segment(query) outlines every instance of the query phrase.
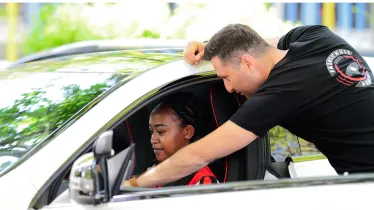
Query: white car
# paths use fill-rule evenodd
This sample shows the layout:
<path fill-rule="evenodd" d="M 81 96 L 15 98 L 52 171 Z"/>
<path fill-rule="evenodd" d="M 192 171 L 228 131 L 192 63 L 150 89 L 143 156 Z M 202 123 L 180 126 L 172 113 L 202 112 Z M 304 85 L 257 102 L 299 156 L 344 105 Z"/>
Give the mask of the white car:
<path fill-rule="evenodd" d="M 183 48 L 188 42 L 184 40 L 170 39 L 165 40 L 161 39 L 110 39 L 108 40 L 88 40 L 80 41 L 60 46 L 54 48 L 41 51 L 22 57 L 15 61 L 3 66 L 10 67 L 14 67 L 15 65 L 37 61 L 42 60 L 59 57 L 73 55 L 98 52 L 106 52 L 122 50 L 152 49 L 170 50 Z"/>
<path fill-rule="evenodd" d="M 324 156 L 320 154 L 308 155 L 278 152 L 279 144 L 269 135 L 260 138 L 244 148 L 228 156 L 213 162 L 210 166 L 221 184 L 201 186 L 177 186 L 158 189 L 150 188 L 122 188 L 120 183 L 134 174 L 142 173 L 151 163 L 154 157 L 150 142 L 148 127 L 149 110 L 163 97 L 171 93 L 182 91 L 192 92 L 201 99 L 208 117 L 205 127 L 207 133 L 224 123 L 245 100 L 241 96 L 227 93 L 221 80 L 216 77 L 213 67 L 209 62 L 203 62 L 197 66 L 192 66 L 186 63 L 181 56 L 182 50 L 165 51 L 159 50 L 122 51 L 76 55 L 17 65 L 8 69 L 0 70 L 1 87 L 0 116 L 1 127 L 0 132 L 0 209 L 18 210 L 47 209 L 148 209 L 152 208 L 173 209 L 227 209 L 235 207 L 240 208 L 290 209 L 294 208 L 311 209 L 372 209 L 371 197 L 374 191 L 374 174 L 365 174 L 337 176 Z M 103 168 L 103 174 L 96 172 L 97 163 Z M 370 58 L 366 59 L 374 68 L 374 61 Z M 99 180 L 98 176 L 102 176 L 103 180 Z"/>

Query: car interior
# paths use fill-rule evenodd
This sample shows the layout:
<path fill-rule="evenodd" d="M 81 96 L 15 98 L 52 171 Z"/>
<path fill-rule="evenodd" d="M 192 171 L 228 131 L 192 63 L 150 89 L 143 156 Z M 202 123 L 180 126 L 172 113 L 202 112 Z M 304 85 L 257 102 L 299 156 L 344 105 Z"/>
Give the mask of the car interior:
<path fill-rule="evenodd" d="M 275 162 L 270 154 L 269 147 L 269 138 L 265 136 L 258 139 L 242 149 L 228 156 L 212 162 L 209 166 L 217 178 L 220 183 L 239 181 L 268 179 L 269 177 L 275 179 L 289 177 L 287 170 L 287 164 L 284 162 Z M 120 152 L 131 144 L 135 144 L 134 155 L 134 160 L 131 175 L 137 175 L 146 171 L 148 167 L 152 166 L 155 159 L 150 141 L 151 137 L 148 126 L 149 115 L 151 111 L 162 99 L 158 99 L 148 104 L 126 120 L 113 129 L 114 133 L 113 143 L 113 147 L 116 153 Z M 227 121 L 234 112 L 246 101 L 245 97 L 235 93 L 228 93 L 220 79 L 181 89 L 177 91 L 190 92 L 197 96 L 203 105 L 207 118 L 205 124 L 205 134 L 209 133 Z"/>
<path fill-rule="evenodd" d="M 157 100 L 143 108 L 124 122 L 114 129 L 115 136 L 113 142 L 116 153 L 133 143 L 135 144 L 135 164 L 133 174 L 140 174 L 153 164 L 155 158 L 150 141 L 150 135 L 148 125 L 149 115 L 154 106 L 155 106 L 161 101 Z M 186 89 L 183 91 L 191 92 L 200 99 L 203 104 L 207 114 L 208 119 L 205 125 L 205 133 L 207 134 L 227 121 L 244 100 L 240 97 L 234 94 L 228 94 L 221 83 L 216 83 L 212 84 L 205 84 Z M 257 158 L 246 157 L 249 155 L 258 155 L 247 151 L 251 148 L 247 147 L 231 155 L 211 163 L 210 167 L 216 176 L 220 183 L 232 181 L 249 180 L 260 178 L 263 172 L 260 170 L 256 172 L 252 170 L 246 171 L 246 164 L 249 164 L 258 169 L 261 167 L 256 167 L 259 161 L 256 161 Z M 252 147 L 256 148 L 262 146 L 254 144 Z M 249 162 L 244 160 L 254 160 Z"/>
<path fill-rule="evenodd" d="M 116 164 L 109 164 L 109 172 L 116 182 L 111 181 L 111 185 L 118 189 L 113 189 L 113 195 L 124 193 L 119 186 L 121 182 L 131 176 L 140 174 L 147 170 L 147 168 L 153 165 L 155 158 L 150 140 L 151 136 L 148 126 L 150 112 L 161 101 L 164 96 L 159 96 L 149 100 L 147 99 L 140 108 L 132 111 L 132 114 L 113 125 L 113 145 L 114 155 L 109 160 Z M 271 155 L 268 136 L 259 137 L 259 138 L 244 148 L 225 157 L 219 159 L 209 164 L 210 168 L 216 176 L 220 184 L 224 183 L 241 181 L 289 178 L 288 167 L 288 161 L 275 162 Z M 235 93 L 228 93 L 225 88 L 222 80 L 215 77 L 201 81 L 195 85 L 192 81 L 196 81 L 196 78 L 190 80 L 185 78 L 183 82 L 177 81 L 171 84 L 159 91 L 166 95 L 180 91 L 193 93 L 201 102 L 207 117 L 204 129 L 206 135 L 227 121 L 234 112 L 246 101 L 245 97 Z M 59 181 L 49 191 L 45 197 L 46 201 L 38 201 L 40 207 L 44 203 L 58 202 L 62 197 L 67 196 L 69 184 L 70 169 L 66 169 Z M 133 147 L 131 160 L 126 169 L 124 168 L 125 153 L 130 146 Z M 91 152 L 92 148 L 87 151 Z"/>

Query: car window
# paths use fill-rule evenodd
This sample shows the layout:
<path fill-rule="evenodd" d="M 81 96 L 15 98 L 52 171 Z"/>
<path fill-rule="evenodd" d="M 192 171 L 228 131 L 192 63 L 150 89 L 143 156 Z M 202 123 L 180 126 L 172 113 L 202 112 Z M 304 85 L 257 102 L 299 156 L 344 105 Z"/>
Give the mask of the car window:
<path fill-rule="evenodd" d="M 37 145 L 45 145 L 64 124 L 68 125 L 72 118 L 76 119 L 75 115 L 79 116 L 92 107 L 97 102 L 96 98 L 110 88 L 117 84 L 123 85 L 150 69 L 181 58 L 179 53 L 175 52 L 169 53 L 157 53 L 151 50 L 90 54 L 64 57 L 21 65 L 17 65 L 9 69 L 0 71 L 0 98 L 0 122 L 2 126 L 0 130 L 0 176 L 8 168 L 27 158 L 26 154 L 32 155 L 32 150 L 37 151 Z"/>
<path fill-rule="evenodd" d="M 88 104 L 105 91 L 116 84 L 123 77 L 121 74 L 101 73 L 33 73 L 11 72 L 0 72 L 0 79 L 1 96 L 0 105 L 0 174 L 15 163 L 28 152 L 45 140 L 54 132 L 67 122 L 77 113 Z"/>
<path fill-rule="evenodd" d="M 271 151 L 271 155 L 273 156 L 276 161 L 282 161 L 286 158 L 290 156 L 312 155 L 313 154 L 321 154 L 313 143 L 311 143 L 293 134 L 286 129 L 280 126 L 275 126 L 274 128 L 270 129 L 268 133 L 269 135 Z"/>

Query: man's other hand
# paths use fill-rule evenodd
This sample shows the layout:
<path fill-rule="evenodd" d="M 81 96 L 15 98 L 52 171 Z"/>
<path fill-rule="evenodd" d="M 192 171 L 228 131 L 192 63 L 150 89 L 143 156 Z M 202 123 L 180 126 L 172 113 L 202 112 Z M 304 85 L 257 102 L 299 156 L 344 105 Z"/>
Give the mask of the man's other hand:
<path fill-rule="evenodd" d="M 193 41 L 188 43 L 184 51 L 184 59 L 185 59 L 187 63 L 194 65 L 194 64 L 198 64 L 199 61 L 203 59 L 204 55 L 204 52 L 205 44 L 200 42 Z"/>

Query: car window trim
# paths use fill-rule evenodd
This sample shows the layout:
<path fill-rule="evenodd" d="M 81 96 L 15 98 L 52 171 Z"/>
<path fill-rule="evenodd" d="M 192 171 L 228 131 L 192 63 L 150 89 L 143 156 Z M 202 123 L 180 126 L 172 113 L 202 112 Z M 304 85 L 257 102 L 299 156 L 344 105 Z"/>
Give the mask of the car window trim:
<path fill-rule="evenodd" d="M 209 74 L 206 73 L 202 74 L 198 74 L 191 77 L 191 79 L 185 80 L 178 80 L 171 83 L 167 85 L 162 88 L 156 88 L 150 91 L 146 94 L 140 97 L 135 101 L 130 104 L 109 121 L 86 141 L 86 144 L 82 145 L 81 151 L 74 154 L 67 160 L 63 166 L 61 166 L 39 190 L 34 197 L 30 203 L 29 208 L 34 208 L 38 204 L 40 199 L 47 190 L 54 184 L 55 180 L 59 178 L 62 173 L 66 173 L 68 169 L 72 166 L 75 160 L 83 154 L 89 151 L 92 146 L 97 138 L 101 133 L 114 128 L 137 112 L 149 103 L 167 95 L 180 89 L 197 84 L 205 82 L 214 81 L 220 79 L 214 74 Z M 116 89 L 117 89 L 124 84 L 120 84 Z M 112 92 L 116 90 L 114 89 Z"/>
<path fill-rule="evenodd" d="M 290 179 L 268 180 L 244 181 L 227 183 L 210 185 L 201 185 L 192 187 L 190 186 L 182 186 L 163 188 L 152 189 L 145 191 L 135 190 L 130 194 L 131 189 L 130 187 L 126 194 L 113 196 L 110 202 L 113 203 L 123 202 L 136 200 L 160 198 L 206 194 L 239 191 L 248 191 L 270 189 L 293 188 L 311 186 L 318 186 L 329 185 L 329 186 L 345 184 L 366 183 L 374 183 L 374 172 L 369 174 L 358 174 L 346 176 L 329 176 L 306 178 Z"/>

